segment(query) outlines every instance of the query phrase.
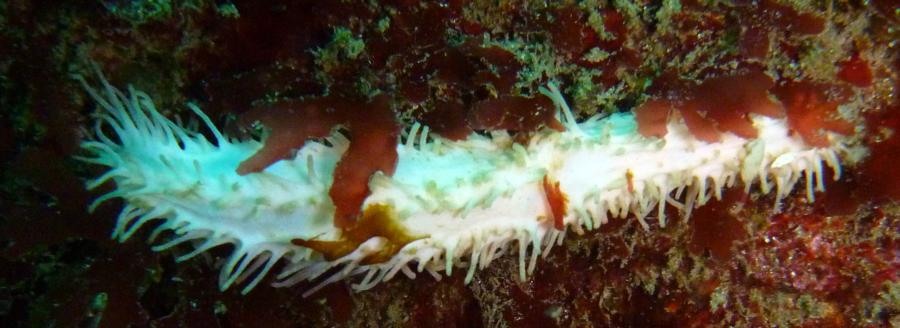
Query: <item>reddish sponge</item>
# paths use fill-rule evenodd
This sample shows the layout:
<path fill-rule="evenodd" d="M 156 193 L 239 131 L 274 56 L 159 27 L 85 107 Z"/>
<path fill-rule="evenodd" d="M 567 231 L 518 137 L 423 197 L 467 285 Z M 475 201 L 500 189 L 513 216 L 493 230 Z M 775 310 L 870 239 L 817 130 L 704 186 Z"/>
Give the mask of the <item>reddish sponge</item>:
<path fill-rule="evenodd" d="M 769 98 L 767 91 L 774 86 L 773 80 L 760 71 L 751 71 L 743 74 L 708 79 L 698 86 L 694 92 L 696 99 L 698 112 L 701 114 L 706 113 L 707 120 L 714 121 L 718 130 L 723 132 L 728 131 L 745 138 L 754 138 L 758 135 L 748 116 L 749 112 L 772 117 L 783 117 L 783 110 Z"/>
<path fill-rule="evenodd" d="M 748 72 L 733 75 L 709 78 L 697 85 L 676 77 L 672 74 L 664 74 L 658 78 L 654 87 L 649 90 L 653 97 L 634 111 L 639 125 L 639 132 L 645 136 L 663 136 L 667 130 L 665 125 L 673 108 L 679 111 L 691 133 L 700 140 L 711 142 L 718 142 L 722 132 L 730 132 L 745 138 L 755 138 L 757 134 L 748 115 L 754 113 L 771 117 L 782 117 L 783 112 L 780 106 L 769 98 L 767 91 L 774 86 L 773 80 L 760 71 L 752 70 Z"/>
<path fill-rule="evenodd" d="M 355 223 L 365 199 L 370 193 L 368 182 L 371 175 L 378 171 L 390 176 L 394 173 L 398 157 L 396 149 L 396 144 L 400 129 L 393 112 L 390 107 L 390 102 L 387 96 L 383 95 L 375 98 L 365 107 L 366 111 L 357 115 L 348 116 L 347 120 L 350 131 L 350 146 L 336 166 L 334 174 L 334 180 L 329 194 L 336 207 L 334 222 L 335 226 L 341 228 L 349 228 Z"/>
<path fill-rule="evenodd" d="M 498 98 L 485 100 L 477 103 L 469 113 L 468 122 L 470 127 L 480 130 L 510 130 L 524 132 L 534 132 L 545 126 L 560 131 L 564 130 L 563 126 L 555 117 L 555 108 L 552 100 L 544 95 L 538 95 L 533 98 L 529 98 L 521 96 L 502 96 Z"/>
<path fill-rule="evenodd" d="M 827 147 L 829 143 L 824 132 L 831 131 L 847 135 L 853 133 L 853 125 L 837 117 L 837 106 L 847 98 L 840 90 L 831 90 L 834 97 L 830 100 L 826 92 L 834 88 L 828 85 L 816 84 L 808 82 L 791 82 L 777 88 L 773 91 L 786 108 L 789 127 L 803 138 L 806 143 L 818 147 Z"/>
<path fill-rule="evenodd" d="M 635 110 L 639 133 L 647 137 L 663 137 L 667 131 L 666 124 L 672 111 L 677 108 L 691 133 L 701 141 L 718 142 L 722 132 L 731 132 L 744 138 L 754 138 L 758 135 L 748 114 L 752 113 L 773 117 L 782 117 L 786 115 L 790 129 L 801 136 L 807 144 L 818 147 L 827 147 L 829 143 L 824 132 L 829 131 L 847 135 L 853 132 L 853 125 L 837 117 L 837 106 L 846 99 L 846 91 L 835 86 L 816 84 L 808 82 L 788 82 L 775 87 L 773 80 L 760 71 L 753 70 L 740 74 L 709 78 L 696 86 L 669 73 L 661 75 L 649 91 L 652 97 Z M 781 104 L 769 98 L 770 88 Z"/>
<path fill-rule="evenodd" d="M 296 101 L 282 102 L 273 106 L 256 108 L 241 117 L 242 125 L 248 126 L 254 122 L 258 122 L 270 129 L 271 132 L 265 141 L 265 146 L 252 156 L 241 163 L 237 169 L 237 173 L 241 175 L 258 172 L 279 161 L 288 157 L 293 150 L 301 148 L 307 140 L 329 136 L 332 129 L 342 121 L 339 113 L 345 110 L 348 105 L 339 100 L 326 97 L 308 101 Z"/>
<path fill-rule="evenodd" d="M 285 102 L 272 107 L 255 109 L 246 115 L 242 120 L 246 123 L 257 121 L 271 129 L 271 133 L 266 140 L 263 148 L 239 165 L 237 172 L 242 175 L 261 171 L 278 161 L 287 158 L 294 150 L 299 149 L 310 139 L 327 137 L 338 124 L 349 128 L 351 144 L 335 168 L 334 179 L 329 194 L 336 207 L 334 221 L 335 227 L 348 228 L 355 223 L 362 204 L 369 192 L 368 183 L 369 177 L 377 171 L 381 171 L 387 175 L 392 175 L 397 163 L 396 141 L 399 134 L 399 127 L 387 96 L 381 95 L 367 103 L 342 100 L 335 97 L 326 97 L 313 100 Z"/>
<path fill-rule="evenodd" d="M 642 105 L 634 110 L 635 117 L 638 122 L 638 132 L 642 135 L 648 137 L 652 136 L 660 138 L 664 137 L 667 131 L 667 124 L 671 109 L 671 105 L 667 101 L 663 100 L 651 99 L 646 102 Z"/>

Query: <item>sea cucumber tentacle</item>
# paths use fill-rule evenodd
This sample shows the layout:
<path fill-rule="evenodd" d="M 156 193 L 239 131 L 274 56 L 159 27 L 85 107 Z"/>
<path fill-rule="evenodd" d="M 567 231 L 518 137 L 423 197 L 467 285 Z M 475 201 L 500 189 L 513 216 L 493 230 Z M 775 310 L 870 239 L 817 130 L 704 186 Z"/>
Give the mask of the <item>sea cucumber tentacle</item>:
<path fill-rule="evenodd" d="M 624 113 L 577 122 L 555 85 L 544 90 L 560 110 L 567 131 L 539 130 L 525 144 L 515 143 L 507 132 L 493 130 L 490 137 L 474 134 L 465 140 L 454 141 L 429 133 L 429 127 L 416 123 L 397 140 L 398 163 L 392 176 L 375 173 L 368 182 L 371 192 L 362 206 L 384 205 L 393 211 L 401 225 L 419 239 L 403 244 L 379 264 L 366 262 L 392 245 L 386 236 L 373 236 L 351 252 L 330 259 L 291 240 L 340 241 L 344 233 L 331 224 L 335 209 L 328 195 L 336 165 L 351 141 L 336 131 L 323 142 L 309 141 L 292 158 L 280 161 L 261 172 L 242 175 L 235 173 L 238 164 L 261 148 L 259 140 L 230 140 L 196 105 L 187 106 L 211 132 L 214 141 L 161 115 L 148 95 L 129 87 L 127 94 L 116 89 L 100 75 L 99 89 L 79 80 L 101 108 L 92 139 L 84 141 L 83 148 L 89 155 L 82 160 L 110 168 L 87 186 L 92 188 L 112 180 L 118 189 L 98 198 L 92 208 L 111 198 L 123 198 L 126 202 L 111 236 L 124 243 L 149 221 L 162 220 L 150 237 L 172 232 L 154 251 L 192 244 L 193 249 L 177 257 L 181 262 L 220 245 L 231 244 L 234 249 L 222 266 L 219 279 L 221 289 L 244 283 L 243 294 L 248 292 L 282 262 L 274 286 L 288 286 L 308 280 L 317 284 L 303 294 L 307 296 L 330 283 L 359 276 L 352 288 L 364 291 L 401 273 L 411 279 L 423 271 L 440 280 L 441 274 L 452 275 L 454 268 L 465 268 L 465 282 L 473 280 L 476 272 L 509 251 L 518 252 L 518 274 L 523 280 L 536 269 L 538 256 L 545 256 L 564 239 L 569 228 L 579 234 L 607 224 L 610 219 L 633 215 L 645 230 L 667 224 L 667 203 L 689 218 L 692 209 L 722 195 L 722 190 L 740 181 L 746 190 L 757 184 L 761 193 L 773 191 L 777 206 L 802 179 L 808 200 L 824 188 L 824 164 L 832 168 L 839 179 L 838 139 L 831 148 L 810 147 L 790 132 L 784 119 L 750 115 L 759 137 L 751 141 L 726 132 L 716 144 L 698 140 L 679 119 L 670 120 L 663 138 L 640 136 L 634 114 Z M 562 229 L 556 229 L 543 184 L 549 175 L 567 200 Z"/>

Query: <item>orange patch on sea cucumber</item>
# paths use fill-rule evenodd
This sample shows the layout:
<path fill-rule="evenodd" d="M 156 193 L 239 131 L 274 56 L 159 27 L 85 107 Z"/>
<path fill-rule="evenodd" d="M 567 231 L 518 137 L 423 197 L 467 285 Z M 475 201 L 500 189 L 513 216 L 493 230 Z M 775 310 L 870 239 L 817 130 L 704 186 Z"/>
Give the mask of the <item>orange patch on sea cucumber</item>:
<path fill-rule="evenodd" d="M 380 204 L 373 204 L 366 207 L 359 219 L 355 224 L 347 228 L 342 229 L 342 237 L 338 240 L 329 241 L 312 239 L 294 239 L 290 241 L 295 245 L 310 248 L 322 254 L 326 260 L 333 261 L 353 252 L 360 245 L 373 237 L 381 237 L 387 240 L 386 245 L 376 253 L 368 256 L 361 264 L 368 264 L 381 263 L 387 261 L 408 243 L 426 237 L 412 235 L 398 219 L 394 210 L 390 205 Z"/>
<path fill-rule="evenodd" d="M 634 192 L 633 175 L 632 171 L 629 168 L 626 172 L 627 188 L 629 193 L 633 193 Z"/>
<path fill-rule="evenodd" d="M 546 199 L 551 209 L 551 217 L 553 220 L 555 229 L 559 230 L 563 230 L 564 226 L 563 221 L 567 211 L 567 196 L 562 191 L 559 186 L 559 181 L 552 181 L 547 174 L 543 179 L 543 188 Z"/>

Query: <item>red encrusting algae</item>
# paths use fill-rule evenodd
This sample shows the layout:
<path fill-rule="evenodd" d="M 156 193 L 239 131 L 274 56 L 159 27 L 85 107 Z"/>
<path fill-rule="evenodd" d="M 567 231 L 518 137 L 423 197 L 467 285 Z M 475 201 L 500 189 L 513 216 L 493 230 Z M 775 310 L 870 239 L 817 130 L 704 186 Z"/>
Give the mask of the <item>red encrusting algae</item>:
<path fill-rule="evenodd" d="M 687 248 L 692 254 L 704 254 L 708 251 L 712 258 L 723 263 L 731 260 L 734 251 L 733 244 L 747 239 L 748 233 L 737 213 L 736 209 L 742 207 L 747 201 L 748 195 L 740 188 L 733 188 L 726 191 L 721 200 L 715 199 L 703 206 L 693 211 L 689 221 L 691 232 L 690 242 Z"/>
<path fill-rule="evenodd" d="M 860 57 L 859 53 L 856 53 L 847 60 L 839 64 L 840 69 L 837 77 L 857 87 L 869 87 L 872 83 L 872 72 L 867 62 Z"/>
<path fill-rule="evenodd" d="M 753 239 L 750 246 L 762 251 L 742 253 L 739 257 L 745 264 L 750 279 L 760 284 L 826 297 L 839 297 L 865 292 L 869 289 L 878 289 L 886 281 L 898 281 L 897 271 L 898 257 L 890 252 L 878 252 L 879 247 L 896 250 L 897 236 L 871 234 L 874 229 L 895 228 L 897 223 L 876 210 L 870 216 L 851 221 L 844 217 L 831 217 L 815 214 L 781 213 L 770 218 L 765 233 Z M 862 286 L 858 285 L 861 278 L 868 282 Z M 858 239 L 857 234 L 866 237 Z"/>
<path fill-rule="evenodd" d="M 713 53 L 697 52 L 697 50 L 707 47 L 712 47 L 722 36 L 729 26 L 726 21 L 727 17 L 719 12 L 710 11 L 702 6 L 691 1 L 682 1 L 682 11 L 672 13 L 670 24 L 660 37 L 666 49 L 664 60 L 671 61 L 678 60 L 693 53 L 697 58 L 696 62 L 708 61 Z M 684 67 L 678 70 L 683 71 Z"/>
<path fill-rule="evenodd" d="M 738 11 L 744 13 L 738 17 L 742 30 L 740 37 L 739 48 L 742 55 L 747 58 L 758 59 L 765 59 L 770 49 L 770 33 L 774 32 L 783 33 L 787 36 L 796 35 L 815 35 L 821 33 L 825 27 L 825 20 L 812 13 L 800 13 L 794 8 L 780 4 L 772 0 L 754 1 L 743 1 L 736 1 Z"/>
<path fill-rule="evenodd" d="M 900 172 L 897 168 L 897 160 L 900 156 L 900 103 L 885 108 L 884 112 L 871 115 L 868 119 L 867 128 L 874 130 L 869 133 L 873 134 L 868 138 L 867 143 L 870 151 L 870 155 L 861 166 L 862 182 L 867 188 L 861 188 L 873 195 L 869 196 L 875 199 L 890 198 L 900 202 Z"/>
<path fill-rule="evenodd" d="M 563 55 L 569 59 L 573 59 L 578 58 L 588 50 L 599 43 L 599 38 L 596 32 L 587 24 L 587 20 L 583 11 L 574 6 L 567 6 L 555 10 L 553 20 L 545 22 L 546 27 L 552 38 L 551 39 L 555 48 L 559 50 Z"/>
<path fill-rule="evenodd" d="M 569 23 L 549 31 L 555 47 L 568 56 L 577 55 L 571 61 L 581 67 L 598 70 L 600 74 L 591 78 L 592 82 L 603 88 L 610 88 L 619 83 L 622 73 L 627 71 L 634 72 L 642 65 L 641 53 L 627 45 L 629 34 L 625 16 L 616 9 L 604 9 L 597 12 L 602 19 L 603 34 L 599 35 L 581 19 Z M 559 9 L 556 14 L 564 17 L 574 15 L 571 9 Z M 594 49 L 601 50 L 599 57 L 589 56 Z"/>

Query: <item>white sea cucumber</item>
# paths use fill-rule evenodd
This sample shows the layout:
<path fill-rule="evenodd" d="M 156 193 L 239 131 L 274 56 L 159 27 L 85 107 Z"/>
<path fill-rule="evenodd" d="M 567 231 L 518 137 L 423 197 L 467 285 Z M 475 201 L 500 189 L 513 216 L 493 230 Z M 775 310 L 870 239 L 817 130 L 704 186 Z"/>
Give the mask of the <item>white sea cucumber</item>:
<path fill-rule="evenodd" d="M 665 138 L 646 138 L 637 133 L 634 115 L 623 113 L 576 122 L 557 89 L 546 90 L 559 109 L 566 131 L 539 130 L 524 146 L 514 142 L 506 132 L 492 132 L 490 137 L 474 134 L 463 141 L 451 141 L 430 134 L 415 123 L 397 143 L 399 161 L 392 177 L 376 173 L 370 180 L 371 193 L 363 206 L 387 205 L 395 211 L 398 222 L 419 239 L 407 243 L 383 263 L 366 263 L 365 258 L 382 250 L 388 240 L 377 236 L 367 240 L 347 255 L 330 261 L 317 251 L 291 243 L 292 239 L 339 240 L 342 232 L 332 224 L 334 207 L 328 195 L 335 166 L 350 141 L 335 130 L 325 142 L 310 141 L 291 159 L 283 160 L 258 173 L 239 176 L 234 169 L 263 146 L 259 140 L 234 140 L 222 134 L 198 107 L 189 106 L 210 130 L 214 141 L 161 115 L 148 95 L 131 87 L 126 94 L 113 87 L 102 76 L 99 90 L 81 81 L 101 109 L 91 137 L 81 145 L 90 155 L 83 160 L 110 168 L 87 185 L 90 189 L 112 179 L 117 189 L 96 199 L 91 208 L 115 196 L 126 200 L 112 235 L 122 243 L 149 221 L 164 220 L 151 235 L 151 240 L 167 229 L 175 233 L 171 239 L 152 248 L 157 251 L 188 243 L 194 250 L 177 258 L 183 261 L 219 245 L 233 244 L 233 251 L 221 269 L 219 281 L 221 290 L 246 281 L 242 292 L 251 291 L 276 265 L 281 269 L 274 286 L 289 286 L 301 281 L 319 281 L 305 296 L 334 281 L 361 276 L 352 287 L 363 291 L 402 272 L 411 279 L 425 271 L 437 279 L 462 267 L 468 283 L 476 271 L 511 249 L 518 252 L 519 274 L 522 279 L 535 268 L 537 256 L 561 241 L 568 230 L 594 229 L 613 219 L 633 215 L 645 229 L 653 223 L 666 225 L 665 208 L 668 203 L 688 215 L 692 209 L 720 196 L 722 189 L 741 181 L 746 188 L 757 185 L 763 194 L 774 190 L 776 202 L 784 198 L 798 181 L 805 180 L 807 198 L 824 189 L 824 164 L 831 167 L 839 178 L 838 141 L 830 148 L 812 148 L 788 130 L 785 120 L 752 115 L 759 137 L 750 141 L 725 132 L 720 143 L 708 143 L 695 139 L 679 119 L 670 120 Z M 568 200 L 563 230 L 555 228 L 543 179 L 557 182 Z"/>

